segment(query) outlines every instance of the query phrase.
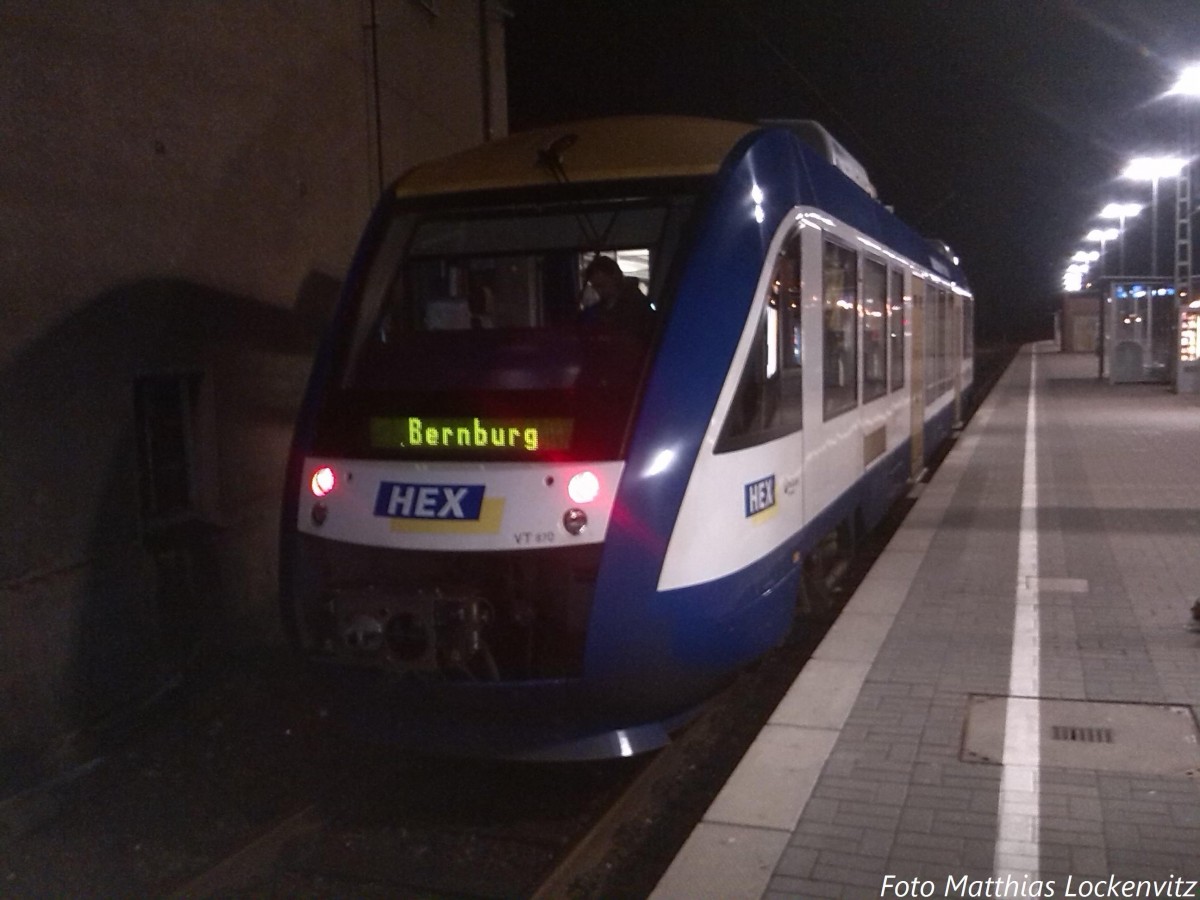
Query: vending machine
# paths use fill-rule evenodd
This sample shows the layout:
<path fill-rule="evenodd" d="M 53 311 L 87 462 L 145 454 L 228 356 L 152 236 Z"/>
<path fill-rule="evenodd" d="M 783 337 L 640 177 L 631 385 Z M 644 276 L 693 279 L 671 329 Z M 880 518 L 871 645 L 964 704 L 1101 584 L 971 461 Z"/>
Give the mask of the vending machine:
<path fill-rule="evenodd" d="M 1182 393 L 1200 392 L 1200 301 L 1192 301 L 1189 305 L 1181 308 L 1179 324 L 1179 361 L 1176 384 L 1177 390 Z"/>

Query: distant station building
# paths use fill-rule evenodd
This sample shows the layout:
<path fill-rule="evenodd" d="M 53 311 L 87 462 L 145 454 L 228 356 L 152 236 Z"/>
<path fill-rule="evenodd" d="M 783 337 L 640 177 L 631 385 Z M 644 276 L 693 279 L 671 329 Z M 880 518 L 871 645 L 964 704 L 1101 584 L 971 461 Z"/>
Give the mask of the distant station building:
<path fill-rule="evenodd" d="M 505 7 L 494 0 L 335 0 L 323 3 L 98 4 L 79 0 L 9 0 L 0 11 L 0 229 L 5 278 L 0 335 L 0 507 L 6 515 L 0 554 L 0 771 L 13 771 L 61 735 L 153 695 L 209 647 L 277 640 L 276 545 L 286 449 L 313 352 L 368 213 L 387 182 L 412 164 L 506 134 Z"/>
<path fill-rule="evenodd" d="M 1077 353 L 1098 353 L 1100 337 L 1100 323 L 1102 300 L 1099 289 L 1092 287 L 1088 289 L 1064 293 L 1061 297 L 1061 306 L 1056 322 L 1060 347 L 1064 352 Z"/>

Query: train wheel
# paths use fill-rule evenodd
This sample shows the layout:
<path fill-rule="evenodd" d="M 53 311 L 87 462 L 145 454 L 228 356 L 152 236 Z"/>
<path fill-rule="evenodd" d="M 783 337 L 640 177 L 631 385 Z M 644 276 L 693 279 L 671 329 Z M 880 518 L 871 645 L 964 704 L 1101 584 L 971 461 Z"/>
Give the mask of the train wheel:
<path fill-rule="evenodd" d="M 806 620 L 822 622 L 831 621 L 836 617 L 837 607 L 836 600 L 823 574 L 814 561 L 813 557 L 809 556 L 804 560 L 797 604 L 797 612 L 799 617 Z"/>
<path fill-rule="evenodd" d="M 797 600 L 798 615 L 806 619 L 830 622 L 834 620 L 844 605 L 846 599 L 839 583 L 848 568 L 855 551 L 856 542 L 855 527 L 847 518 L 821 540 L 803 562 L 801 583 Z"/>

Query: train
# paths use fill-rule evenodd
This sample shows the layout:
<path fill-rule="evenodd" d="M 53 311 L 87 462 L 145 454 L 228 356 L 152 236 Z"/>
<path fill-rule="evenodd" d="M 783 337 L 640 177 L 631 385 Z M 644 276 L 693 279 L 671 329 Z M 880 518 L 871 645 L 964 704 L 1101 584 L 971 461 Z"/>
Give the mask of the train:
<path fill-rule="evenodd" d="M 591 759 L 629 756 L 660 747 L 739 672 L 784 641 L 819 593 L 813 579 L 824 553 L 873 527 L 922 472 L 962 417 L 974 377 L 974 300 L 960 262 L 946 243 L 921 236 L 879 201 L 864 167 L 818 123 L 799 119 L 746 123 L 676 116 L 618 116 L 534 129 L 411 168 L 386 191 L 365 229 L 307 384 L 288 461 L 280 544 L 280 599 L 287 632 L 356 726 L 420 752 L 520 759 Z"/>

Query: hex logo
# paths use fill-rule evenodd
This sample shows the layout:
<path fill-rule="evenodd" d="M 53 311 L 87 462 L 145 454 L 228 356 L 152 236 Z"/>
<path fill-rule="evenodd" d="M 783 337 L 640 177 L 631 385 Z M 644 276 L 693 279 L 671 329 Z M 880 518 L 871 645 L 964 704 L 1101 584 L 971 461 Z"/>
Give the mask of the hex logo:
<path fill-rule="evenodd" d="M 745 485 L 744 486 L 745 517 L 751 517 L 764 512 L 775 506 L 775 476 L 771 475 Z"/>
<path fill-rule="evenodd" d="M 485 485 L 439 485 L 381 482 L 374 510 L 376 516 L 398 519 L 413 519 L 451 521 L 475 521 L 480 519 L 485 490 Z"/>

